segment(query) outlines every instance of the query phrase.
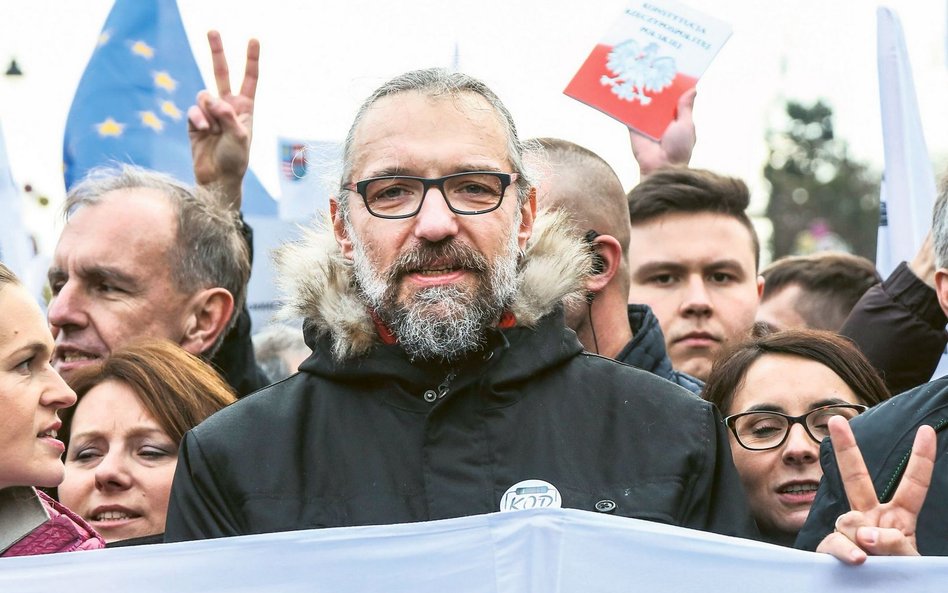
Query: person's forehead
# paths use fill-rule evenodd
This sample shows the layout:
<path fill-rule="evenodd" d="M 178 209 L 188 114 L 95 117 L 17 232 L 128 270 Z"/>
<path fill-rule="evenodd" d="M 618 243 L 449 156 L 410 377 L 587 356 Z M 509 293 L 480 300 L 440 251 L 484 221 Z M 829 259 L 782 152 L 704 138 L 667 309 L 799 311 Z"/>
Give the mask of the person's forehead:
<path fill-rule="evenodd" d="M 170 200 L 158 190 L 147 188 L 113 190 L 102 195 L 97 202 L 83 205 L 73 213 L 65 226 L 56 249 L 56 258 L 66 256 L 78 249 L 109 248 L 116 255 L 123 253 L 128 256 L 142 255 L 148 257 L 160 255 L 168 250 L 173 243 L 177 234 L 177 223 L 176 214 Z"/>
<path fill-rule="evenodd" d="M 741 412 L 753 406 L 767 406 L 791 415 L 799 415 L 837 400 L 858 401 L 844 381 L 829 367 L 812 359 L 786 354 L 765 354 L 753 361 L 746 371 L 743 380 L 736 390 L 729 413 Z"/>
<path fill-rule="evenodd" d="M 140 432 L 147 431 L 161 431 L 161 428 L 145 407 L 139 395 L 133 387 L 124 381 L 110 378 L 90 388 L 78 402 L 73 420 L 73 430 L 75 435 L 84 430 L 109 430 L 118 434 L 130 431 Z"/>
<path fill-rule="evenodd" d="M 754 406 L 766 406 L 780 412 L 796 414 L 796 403 L 780 385 L 770 381 L 761 382 L 762 374 L 779 368 L 786 360 L 784 356 L 776 357 L 769 354 L 765 354 L 752 362 L 745 370 L 744 375 L 734 389 L 734 393 L 728 410 L 723 413 L 732 414 L 743 412 Z"/>
<path fill-rule="evenodd" d="M 51 345 L 52 341 L 43 315 L 37 303 L 23 286 L 14 284 L 4 283 L 0 285 L 0 310 L 4 311 L 4 315 L 0 315 L 0 357 L 31 343 Z"/>
<path fill-rule="evenodd" d="M 352 156 L 353 170 L 356 178 L 368 177 L 377 174 L 403 171 L 407 174 L 426 175 L 426 171 L 448 168 L 484 167 L 490 169 L 507 168 L 507 135 L 497 113 L 484 97 L 468 92 L 455 95 L 431 96 L 414 91 L 408 91 L 379 99 L 368 109 L 353 133 Z"/>
<path fill-rule="evenodd" d="M 702 261 L 712 261 L 719 258 L 735 259 L 754 269 L 756 258 L 755 248 L 751 232 L 740 221 L 729 215 L 710 212 L 673 213 L 657 217 L 642 223 L 632 225 L 631 234 L 630 257 L 637 259 L 669 258 L 673 260 L 677 258 Z"/>

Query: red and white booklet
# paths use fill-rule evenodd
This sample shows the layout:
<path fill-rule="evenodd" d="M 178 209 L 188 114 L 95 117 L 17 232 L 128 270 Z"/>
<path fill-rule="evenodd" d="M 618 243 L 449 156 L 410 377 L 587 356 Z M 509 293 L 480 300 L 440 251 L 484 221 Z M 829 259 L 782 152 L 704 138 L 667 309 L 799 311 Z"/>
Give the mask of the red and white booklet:
<path fill-rule="evenodd" d="M 693 87 L 731 34 L 731 27 L 726 23 L 671 0 L 634 0 L 594 49 L 564 91 L 567 95 L 596 108 L 657 141 L 674 118 L 678 99 L 684 92 Z"/>

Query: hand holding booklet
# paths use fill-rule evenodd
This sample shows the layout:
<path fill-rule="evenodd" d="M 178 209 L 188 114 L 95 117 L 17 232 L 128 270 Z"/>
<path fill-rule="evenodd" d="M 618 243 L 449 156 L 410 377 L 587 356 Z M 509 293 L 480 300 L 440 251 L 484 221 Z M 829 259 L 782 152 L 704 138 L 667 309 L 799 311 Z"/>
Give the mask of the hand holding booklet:
<path fill-rule="evenodd" d="M 594 49 L 564 91 L 568 95 L 597 109 L 657 141 L 674 118 L 678 99 L 684 92 L 693 87 L 732 33 L 728 24 L 671 0 L 634 0 Z"/>

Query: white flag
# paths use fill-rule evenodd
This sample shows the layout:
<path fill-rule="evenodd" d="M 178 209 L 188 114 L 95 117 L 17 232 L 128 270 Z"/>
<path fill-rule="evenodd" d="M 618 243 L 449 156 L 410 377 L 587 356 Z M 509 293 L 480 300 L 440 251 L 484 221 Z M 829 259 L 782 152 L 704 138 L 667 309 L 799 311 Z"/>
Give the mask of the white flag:
<path fill-rule="evenodd" d="M 878 28 L 878 43 L 877 52 L 885 163 L 881 191 L 881 212 L 876 265 L 883 277 L 889 275 L 901 261 L 910 261 L 918 250 L 931 226 L 933 206 L 936 192 L 934 175 L 923 134 L 917 103 L 910 63 L 899 18 L 893 10 L 880 6 L 877 10 Z"/>
<path fill-rule="evenodd" d="M 19 276 L 22 283 L 31 287 L 30 276 L 34 250 L 28 231 L 24 223 L 22 203 L 22 197 L 11 171 L 1 125 L 0 126 L 0 213 L 0 260 Z"/>

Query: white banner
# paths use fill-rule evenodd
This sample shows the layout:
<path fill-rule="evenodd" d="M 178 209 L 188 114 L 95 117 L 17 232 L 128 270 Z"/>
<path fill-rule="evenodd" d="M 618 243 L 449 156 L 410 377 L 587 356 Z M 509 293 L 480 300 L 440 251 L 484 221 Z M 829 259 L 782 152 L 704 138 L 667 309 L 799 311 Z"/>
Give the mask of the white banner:
<path fill-rule="evenodd" d="M 941 591 L 948 576 L 948 558 L 870 558 L 864 566 L 849 567 L 829 556 L 646 522 L 569 509 L 510 512 L 425 523 L 318 530 L 0 560 L 0 592 L 47 593 L 66 589 L 94 590 L 98 593 L 221 593 L 412 592 L 519 593 L 664 591 L 680 593 L 844 592 Z"/>

